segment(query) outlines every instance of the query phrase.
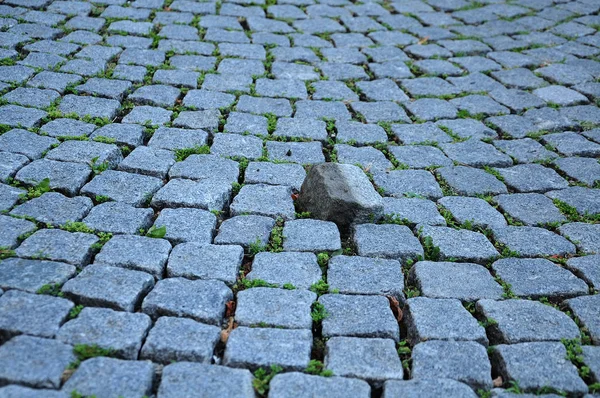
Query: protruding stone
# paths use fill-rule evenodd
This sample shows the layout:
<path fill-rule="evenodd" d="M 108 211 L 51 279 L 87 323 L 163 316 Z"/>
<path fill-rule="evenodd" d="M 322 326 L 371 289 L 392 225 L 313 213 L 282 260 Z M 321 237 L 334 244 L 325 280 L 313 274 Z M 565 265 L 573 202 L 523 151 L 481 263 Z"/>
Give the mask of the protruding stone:
<path fill-rule="evenodd" d="M 383 211 L 383 203 L 381 197 L 375 190 L 367 177 L 358 167 L 351 165 L 330 163 L 313 166 L 310 170 L 301 188 L 298 204 L 302 210 L 310 212 L 314 218 L 335 222 L 343 233 L 347 233 L 350 224 L 370 222 L 379 218 Z"/>

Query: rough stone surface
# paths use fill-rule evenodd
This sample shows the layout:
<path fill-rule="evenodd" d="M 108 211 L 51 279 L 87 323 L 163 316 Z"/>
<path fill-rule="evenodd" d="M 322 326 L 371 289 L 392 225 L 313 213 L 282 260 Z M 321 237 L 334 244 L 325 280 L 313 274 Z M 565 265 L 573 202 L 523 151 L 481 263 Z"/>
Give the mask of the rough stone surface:
<path fill-rule="evenodd" d="M 484 345 L 488 345 L 488 339 L 486 335 L 485 330 L 469 312 L 464 308 L 459 300 L 453 299 L 434 299 L 422 297 L 407 299 L 407 309 L 404 313 L 407 327 L 408 339 L 412 345 L 425 341 L 432 340 L 476 341 Z"/>
<path fill-rule="evenodd" d="M 86 396 L 109 396 L 113 395 L 130 396 L 142 396 L 151 394 L 153 384 L 155 377 L 155 367 L 150 361 L 127 361 L 111 358 L 91 358 L 81 364 L 77 370 L 69 379 L 63 387 L 63 391 L 75 391 Z"/>
<path fill-rule="evenodd" d="M 351 224 L 363 222 L 378 218 L 383 213 L 381 198 L 373 188 L 368 179 L 359 168 L 349 165 L 324 164 L 312 167 L 302 185 L 298 202 L 299 206 L 316 218 L 335 222 L 342 231 L 346 231 Z"/>
<path fill-rule="evenodd" d="M 140 354 L 140 359 L 147 359 L 157 363 L 168 364 L 174 361 L 178 362 L 185 361 L 206 363 L 210 363 L 215 346 L 219 340 L 220 336 L 220 329 L 215 326 L 203 324 L 190 319 L 170 317 L 160 317 L 156 322 L 146 338 Z"/>
<path fill-rule="evenodd" d="M 373 338 L 365 339 L 353 337 L 332 337 L 327 343 L 325 362 L 325 367 L 333 371 L 335 375 L 345 377 L 358 378 L 369 382 L 376 386 L 380 386 L 384 381 L 392 379 L 402 379 L 404 372 L 399 358 L 397 354 L 393 340 L 378 338 Z"/>
<path fill-rule="evenodd" d="M 488 389 L 492 387 L 491 367 L 485 347 L 475 342 L 465 341 L 426 341 L 418 344 L 413 348 L 412 357 L 413 365 L 412 374 L 415 379 L 441 377 L 456 380 L 466 384 L 475 389 L 480 388 Z"/>
<path fill-rule="evenodd" d="M 223 359 L 225 365 L 232 367 L 248 367 L 252 369 L 277 365 L 286 370 L 304 370 L 309 362 L 312 343 L 312 333 L 308 330 L 295 330 L 260 328 L 239 327 L 230 333 Z"/>
<path fill-rule="evenodd" d="M 410 269 L 409 280 L 418 287 L 423 296 L 433 298 L 454 298 L 464 301 L 474 301 L 485 298 L 494 299 L 500 299 L 503 294 L 502 287 L 494 281 L 494 279 L 484 267 L 476 264 L 466 263 L 420 261 Z M 469 281 L 469 284 L 464 283 L 465 279 Z"/>
<path fill-rule="evenodd" d="M 362 337 L 370 337 L 387 338 L 398 341 L 399 337 L 399 328 L 396 320 L 392 313 L 387 298 L 379 296 L 364 296 L 333 294 L 327 294 L 320 297 L 319 301 L 324 307 L 328 315 L 322 322 L 323 328 L 322 334 L 327 337 L 339 336 Z"/>
<path fill-rule="evenodd" d="M 519 386 L 524 392 L 533 392 L 544 387 L 549 387 L 572 394 L 582 394 L 587 392 L 588 388 L 578 375 L 576 367 L 569 361 L 564 360 L 567 352 L 563 344 L 559 342 L 532 342 L 509 345 L 498 345 L 493 353 L 492 360 L 499 373 L 506 382 L 518 380 Z"/>
<path fill-rule="evenodd" d="M 96 345 L 102 348 L 113 351 L 116 356 L 125 359 L 136 359 L 144 338 L 151 326 L 151 319 L 146 314 L 121 312 L 103 308 L 84 308 L 78 317 L 68 322 L 62 326 L 57 335 L 57 340 L 73 345 L 81 344 L 88 345 Z"/>
<path fill-rule="evenodd" d="M 252 385 L 253 376 L 247 369 L 233 369 L 228 367 L 194 363 L 188 362 L 180 362 L 168 365 L 164 368 L 158 392 L 158 396 L 166 398 L 175 398 L 183 396 L 188 396 L 196 394 L 200 391 L 206 392 L 207 396 L 213 398 L 230 396 L 235 397 L 252 398 L 255 394 Z"/>

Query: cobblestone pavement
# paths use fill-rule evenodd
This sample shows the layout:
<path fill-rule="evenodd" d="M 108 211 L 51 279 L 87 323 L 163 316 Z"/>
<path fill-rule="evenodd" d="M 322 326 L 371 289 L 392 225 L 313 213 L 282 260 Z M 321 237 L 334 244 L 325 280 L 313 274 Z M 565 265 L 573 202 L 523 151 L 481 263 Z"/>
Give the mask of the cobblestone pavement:
<path fill-rule="evenodd" d="M 64 1 L 59 0 L 3 0 L 0 9 L 0 397 L 321 397 L 511 397 L 521 393 L 579 397 L 600 392 L 600 147 L 600 4 L 599 0 L 404 0 L 367 2 L 344 0 L 133 0 Z M 340 231 L 333 222 L 316 220 L 294 204 L 310 166 L 325 162 L 360 165 L 382 197 L 384 218 Z"/>

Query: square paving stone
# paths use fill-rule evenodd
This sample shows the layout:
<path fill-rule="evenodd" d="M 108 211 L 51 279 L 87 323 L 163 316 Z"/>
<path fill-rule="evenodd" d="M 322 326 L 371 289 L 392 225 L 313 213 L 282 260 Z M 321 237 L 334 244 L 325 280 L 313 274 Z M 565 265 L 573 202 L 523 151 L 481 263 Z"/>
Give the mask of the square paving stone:
<path fill-rule="evenodd" d="M 441 144 L 441 148 L 448 157 L 459 164 L 468 166 L 477 167 L 491 166 L 502 167 L 513 166 L 513 161 L 509 156 L 500 152 L 492 145 L 476 140 L 471 139 L 463 142 L 450 144 Z"/>
<path fill-rule="evenodd" d="M 306 176 L 306 172 L 302 166 L 297 164 L 276 164 L 269 162 L 250 162 L 245 171 L 244 182 L 248 184 L 258 184 L 281 185 L 288 186 L 295 190 L 299 191 Z"/>
<path fill-rule="evenodd" d="M 457 194 L 469 196 L 474 196 L 479 195 L 508 193 L 506 186 L 494 176 L 482 170 L 464 166 L 450 166 L 438 169 L 436 172 Z"/>
<path fill-rule="evenodd" d="M 453 141 L 451 137 L 434 124 L 430 122 L 427 122 L 422 124 L 410 125 L 396 124 L 392 125 L 392 129 L 397 138 L 403 143 L 407 145 L 414 144 L 418 144 L 428 142 L 436 142 L 440 143 Z"/>
<path fill-rule="evenodd" d="M 355 112 L 361 114 L 365 119 L 369 123 L 387 122 L 402 121 L 408 123 L 412 120 L 407 115 L 403 108 L 393 102 L 387 101 L 381 101 L 379 102 L 352 102 L 350 105 Z"/>
<path fill-rule="evenodd" d="M 7 211 L 11 209 L 15 204 L 19 202 L 21 195 L 27 192 L 23 189 L 0 183 L 0 211 Z M 0 164 L 2 164 L 3 160 L 0 155 Z"/>
<path fill-rule="evenodd" d="M 74 278 L 68 281 L 63 285 L 62 290 L 65 295 L 86 306 L 104 306 L 117 310 L 133 312 L 139 305 L 144 295 L 151 290 L 154 284 L 154 278 L 145 272 L 130 270 L 118 267 L 99 265 L 89 265 Z"/>
<path fill-rule="evenodd" d="M 587 156 L 594 157 L 600 155 L 600 144 L 589 141 L 577 133 L 569 132 L 560 133 L 548 134 L 542 137 L 542 141 L 546 144 L 548 144 L 555 148 L 559 152 L 567 156 Z"/>
<path fill-rule="evenodd" d="M 440 120 L 435 123 L 438 126 L 443 126 L 450 130 L 454 134 L 461 138 L 467 139 L 470 138 L 480 139 L 487 138 L 497 138 L 498 136 L 496 132 L 480 121 L 472 119 L 448 119 L 446 120 Z"/>
<path fill-rule="evenodd" d="M 457 110 L 453 105 L 446 101 L 440 99 L 428 98 L 421 98 L 407 104 L 406 106 L 410 113 L 419 119 L 429 121 L 448 118 L 454 118 L 457 114 Z"/>
<path fill-rule="evenodd" d="M 228 339 L 223 359 L 223 364 L 230 367 L 242 367 L 252 369 L 262 367 L 267 368 L 274 364 L 280 366 L 284 369 L 300 371 L 305 369 L 309 362 L 312 343 L 312 334 L 310 330 L 300 329 L 294 330 L 259 328 L 238 327 L 231 332 Z"/>
<path fill-rule="evenodd" d="M 93 124 L 87 123 L 74 119 L 61 118 L 63 119 L 55 119 L 50 122 L 43 125 L 40 130 L 52 137 L 66 137 L 89 136 L 97 127 Z"/>
<path fill-rule="evenodd" d="M 195 181 L 183 179 L 173 179 L 155 193 L 150 204 L 154 208 L 173 207 L 186 207 L 199 208 L 207 210 L 216 210 L 221 211 L 229 203 L 229 199 L 232 190 L 231 185 L 223 181 L 215 180 L 207 180 Z"/>
<path fill-rule="evenodd" d="M 35 293 L 45 285 L 61 285 L 75 275 L 76 268 L 71 265 L 63 263 L 40 260 L 33 260 L 17 258 L 7 258 L 1 262 L 0 273 L 0 288 L 22 290 L 31 293 Z"/>
<path fill-rule="evenodd" d="M 479 343 L 468 341 L 428 341 L 417 344 L 412 350 L 412 377 L 416 379 L 444 378 L 453 379 L 466 384 L 475 389 L 488 389 L 492 387 L 491 366 L 485 347 Z"/>
<path fill-rule="evenodd" d="M 106 202 L 96 206 L 91 210 L 83 221 L 87 225 L 94 230 L 116 234 L 138 234 L 141 228 L 145 230 L 151 225 L 154 214 L 153 209 L 142 208 L 138 208 L 119 202 Z"/>
<path fill-rule="evenodd" d="M 316 119 L 329 118 L 337 120 L 351 120 L 351 115 L 344 103 L 335 101 L 329 101 L 301 100 L 296 102 L 296 110 L 295 117 L 300 118 L 312 118 Z"/>
<path fill-rule="evenodd" d="M 590 368 L 592 376 L 594 381 L 600 380 L 600 347 L 582 346 L 583 354 L 583 360 L 586 365 Z"/>
<path fill-rule="evenodd" d="M 170 151 L 143 146 L 139 146 L 132 151 L 119 165 L 119 170 L 131 173 L 141 174 L 159 178 L 165 178 L 171 166 L 175 164 L 175 154 Z"/>
<path fill-rule="evenodd" d="M 580 252 L 589 254 L 600 253 L 600 225 L 596 224 L 578 223 L 571 223 L 565 224 L 559 227 L 559 232 L 564 236 L 576 244 L 577 247 Z"/>
<path fill-rule="evenodd" d="M 260 158 L 263 152 L 263 141 L 259 138 L 251 135 L 229 134 L 215 134 L 213 138 L 213 143 L 211 147 L 211 153 L 224 157 L 229 157 L 240 156 L 252 160 Z"/>
<path fill-rule="evenodd" d="M 512 344 L 535 341 L 560 341 L 564 339 L 569 340 L 579 338 L 580 332 L 574 321 L 565 314 L 554 308 L 536 301 L 524 300 L 508 300 L 504 301 L 480 300 L 477 304 L 477 310 L 481 316 L 488 320 L 491 324 L 488 328 L 491 344 Z"/>
<path fill-rule="evenodd" d="M 224 127 L 224 132 L 236 133 L 241 134 L 247 132 L 254 135 L 268 135 L 267 126 L 267 121 L 266 117 L 249 114 L 237 112 L 230 112 Z"/>
<path fill-rule="evenodd" d="M 158 390 L 158 397 L 163 398 L 176 398 L 184 396 L 192 396 L 200 391 L 208 398 L 214 398 L 230 396 L 244 398 L 252 398 L 256 396 L 252 384 L 253 378 L 252 373 L 246 369 L 234 369 L 223 366 L 185 362 L 180 362 L 167 365 L 162 372 L 161 383 Z"/>
<path fill-rule="evenodd" d="M 563 86 L 554 85 L 546 87 L 540 88 L 533 91 L 534 94 L 541 98 L 549 104 L 557 104 L 563 106 L 579 105 L 589 103 L 586 97 L 576 91 L 570 89 Z"/>
<path fill-rule="evenodd" d="M 233 94 L 222 93 L 206 90 L 190 90 L 186 95 L 183 101 L 184 106 L 186 106 L 200 110 L 213 109 L 226 108 L 233 104 L 236 98 Z"/>
<path fill-rule="evenodd" d="M 63 372 L 76 358 L 72 351 L 72 347 L 59 341 L 29 336 L 17 336 L 0 346 L 0 364 L 4 364 L 0 369 L 0 384 L 4 385 L 13 383 L 38 388 L 51 388 L 56 389 L 60 387 Z"/>
<path fill-rule="evenodd" d="M 537 299 L 542 297 L 557 298 L 567 298 L 587 294 L 588 290 L 587 284 L 569 271 L 545 259 L 529 259 L 507 258 L 496 261 L 492 264 L 492 268 L 498 277 L 511 286 L 511 290 L 517 297 Z"/>
<path fill-rule="evenodd" d="M 95 257 L 94 263 L 97 264 L 114 266 L 146 272 L 158 279 L 162 278 L 167 260 L 171 249 L 171 245 L 167 240 L 131 235 L 121 235 L 112 238 L 103 246 L 101 251 Z"/>
<path fill-rule="evenodd" d="M 463 306 L 459 300 L 453 299 L 434 299 L 422 297 L 407 299 L 407 306 L 404 311 L 405 315 L 404 321 L 407 329 L 407 338 L 411 345 L 415 345 L 420 342 L 432 340 L 469 341 L 475 341 L 485 346 L 489 345 L 485 329 L 478 322 Z"/>
<path fill-rule="evenodd" d="M 566 267 L 593 287 L 597 289 L 600 284 L 600 255 L 590 255 L 586 256 L 573 258 L 568 260 Z"/>
<path fill-rule="evenodd" d="M 515 138 L 524 138 L 529 134 L 535 133 L 541 130 L 539 126 L 531 119 L 523 116 L 513 115 L 506 115 L 502 116 L 496 116 L 487 118 L 486 123 L 491 126 L 498 129 L 504 136 Z"/>
<path fill-rule="evenodd" d="M 221 116 L 219 110 L 213 109 L 198 111 L 182 111 L 177 118 L 173 122 L 173 126 L 180 127 L 191 129 L 205 129 L 213 132 L 217 130 Z"/>
<path fill-rule="evenodd" d="M 45 159 L 57 160 L 57 161 L 81 163 L 88 165 L 92 164 L 99 165 L 107 164 L 109 168 L 115 168 L 122 160 L 122 156 L 121 152 L 117 146 L 113 144 L 108 144 L 91 141 L 83 141 L 69 140 L 62 143 L 56 148 L 50 150 Z"/>
<path fill-rule="evenodd" d="M 171 86 L 161 85 L 151 85 L 147 86 L 143 86 L 128 96 L 128 99 L 137 104 L 158 106 L 163 107 L 167 107 L 174 106 L 176 101 L 180 94 L 180 90 Z"/>
<path fill-rule="evenodd" d="M 279 118 L 277 122 L 277 129 L 273 132 L 273 136 L 281 137 L 307 139 L 325 141 L 327 137 L 326 125 L 324 121 L 309 119 L 287 118 Z"/>
<path fill-rule="evenodd" d="M 68 85 L 77 83 L 83 80 L 81 76 L 68 73 L 61 73 L 46 71 L 42 71 L 28 81 L 27 84 L 28 86 L 35 87 L 53 89 L 57 91 L 62 94 Z"/>
<path fill-rule="evenodd" d="M 55 138 L 41 136 L 21 129 L 14 129 L 5 133 L 0 136 L 0 145 L 4 152 L 10 152 L 27 156 L 29 159 L 34 160 L 39 158 L 54 145 L 59 143 Z M 0 114 L 13 113 L 0 108 Z M 0 119 L 0 124 L 6 124 Z"/>
<path fill-rule="evenodd" d="M 548 387 L 574 395 L 587 393 L 588 388 L 578 375 L 577 369 L 570 361 L 565 360 L 567 352 L 563 344 L 558 342 L 531 342 L 525 343 L 496 346 L 492 356 L 493 365 L 506 384 L 514 380 L 524 392 L 535 392 L 542 388 Z"/>
<path fill-rule="evenodd" d="M 155 365 L 148 361 L 127 361 L 113 358 L 99 357 L 84 361 L 71 377 L 67 381 L 63 387 L 63 391 L 75 391 L 86 396 L 146 396 L 151 394 L 153 384 L 155 377 Z"/>
<path fill-rule="evenodd" d="M 384 381 L 392 379 L 402 379 L 404 374 L 401 362 L 396 351 L 394 341 L 389 339 L 375 338 L 337 337 L 333 337 L 327 341 L 325 361 L 325 367 L 330 370 L 337 376 L 356 378 L 362 379 L 371 383 L 375 386 L 380 386 Z"/>
<path fill-rule="evenodd" d="M 589 186 L 594 186 L 594 184 L 600 184 L 600 164 L 597 160 L 588 158 L 573 157 L 571 158 L 563 158 L 557 159 L 554 163 L 561 171 L 570 177 L 586 184 Z"/>
<path fill-rule="evenodd" d="M 576 253 L 575 245 L 559 235 L 543 228 L 536 227 L 518 226 L 508 226 L 506 227 L 493 228 L 493 236 L 495 241 L 505 246 L 510 250 L 517 253 L 521 256 L 526 257 L 557 256 L 563 256 Z"/>
<path fill-rule="evenodd" d="M 19 87 L 7 93 L 1 97 L 5 102 L 31 107 L 44 109 L 48 107 L 61 96 L 56 91 L 48 89 L 26 88 Z"/>
<path fill-rule="evenodd" d="M 405 299 L 402 292 L 404 285 L 404 275 L 403 275 L 400 262 L 393 260 L 355 256 L 347 256 L 341 255 L 332 257 L 329 262 L 327 279 L 331 292 L 336 291 L 343 294 L 374 295 L 389 295 L 394 297 L 401 302 Z"/>
<path fill-rule="evenodd" d="M 473 390 L 468 386 L 455 380 L 447 379 L 411 379 L 413 380 L 402 381 L 390 380 L 385 383 L 383 397 L 387 398 L 399 396 L 424 397 L 435 396 L 475 398 L 477 396 Z"/>
<path fill-rule="evenodd" d="M 575 317 L 585 329 L 589 332 L 594 345 L 600 345 L 600 296 L 596 295 L 584 296 L 570 299 L 565 301 L 568 307 L 573 313 Z"/>
<path fill-rule="evenodd" d="M 64 392 L 47 389 L 34 389 L 14 384 L 0 387 L 0 396 L 5 397 L 35 398 L 39 397 L 42 398 L 66 398 L 69 396 Z"/>
<path fill-rule="evenodd" d="M 212 358 L 214 349 L 220 338 L 220 328 L 210 325 L 203 324 L 190 319 L 170 317 L 161 317 L 156 322 L 154 326 L 150 331 L 147 337 L 140 353 L 140 359 L 148 359 L 158 363 L 167 364 L 184 361 L 210 363 Z"/>
<path fill-rule="evenodd" d="M 409 282 L 415 284 L 423 296 L 433 298 L 454 298 L 466 302 L 470 302 L 485 298 L 494 299 L 500 299 L 503 295 L 503 289 L 494 279 L 486 268 L 478 264 L 446 262 L 420 261 L 411 268 L 409 275 Z"/>
<path fill-rule="evenodd" d="M 64 97 L 59 105 L 59 110 L 64 113 L 74 113 L 81 117 L 88 115 L 92 117 L 96 117 L 112 119 L 116 116 L 117 112 L 120 107 L 119 101 L 112 99 L 108 99 L 86 96 L 68 95 Z"/>
<path fill-rule="evenodd" d="M 320 296 L 319 301 L 324 307 L 328 315 L 322 320 L 322 332 L 324 337 L 344 336 L 357 337 L 369 337 L 388 338 L 395 341 L 399 341 L 399 328 L 398 323 L 392 312 L 387 298 L 380 296 L 366 296 L 331 294 Z"/>
<path fill-rule="evenodd" d="M 463 229 L 457 230 L 449 227 L 435 226 L 423 226 L 419 233 L 423 240 L 430 238 L 433 246 L 439 248 L 439 260 L 446 260 L 453 259 L 456 261 L 468 261 L 480 263 L 484 263 L 494 258 L 500 256 L 498 252 L 482 233 Z"/>
<path fill-rule="evenodd" d="M 15 105 L 5 105 L 0 107 L 0 124 L 2 124 L 14 127 L 31 128 L 37 126 L 47 114 L 45 111 L 31 108 L 27 108 Z"/>
<path fill-rule="evenodd" d="M 94 235 L 85 233 L 77 232 L 73 233 L 56 229 L 43 229 L 37 231 L 25 240 L 16 251 L 16 254 L 21 257 L 50 260 L 55 261 L 61 261 L 78 266 L 82 266 L 89 263 L 92 255 L 92 245 L 98 242 L 99 239 Z"/>
<path fill-rule="evenodd" d="M 221 180 L 230 184 L 238 181 L 239 173 L 239 164 L 232 160 L 223 158 L 220 156 L 209 154 L 201 155 L 189 155 L 184 161 L 175 163 L 169 171 L 169 178 L 185 178 L 195 180 L 203 180 L 208 179 L 217 180 Z"/>
<path fill-rule="evenodd" d="M 336 127 L 337 131 L 336 140 L 339 142 L 344 142 L 353 141 L 360 145 L 364 145 L 378 143 L 385 143 L 387 140 L 387 136 L 385 130 L 380 126 L 371 124 L 367 124 L 351 121 L 336 121 Z"/>
<path fill-rule="evenodd" d="M 232 291 L 221 281 L 209 280 L 189 280 L 181 278 L 170 278 L 158 281 L 153 290 L 147 295 L 142 304 L 142 311 L 155 319 L 161 316 L 171 316 L 188 317 L 207 324 L 220 325 L 225 311 L 225 303 L 233 299 Z"/>
<path fill-rule="evenodd" d="M 257 287 L 238 292 L 235 319 L 239 325 L 254 327 L 258 325 L 262 327 L 273 327 L 291 329 L 310 329 L 313 322 L 311 316 L 311 306 L 317 298 L 316 294 L 312 292 L 304 290 L 290 290 L 262 287 Z"/>
<path fill-rule="evenodd" d="M 361 380 L 339 377 L 329 377 L 329 378 L 305 374 L 297 372 L 289 372 L 276 375 L 271 381 L 269 393 L 272 398 L 283 398 L 293 394 L 310 394 L 314 396 L 326 396 L 332 398 L 343 398 L 348 396 L 348 391 L 352 391 L 352 396 L 358 398 L 366 398 L 370 396 L 370 386 L 365 382 Z"/>
<path fill-rule="evenodd" d="M 322 142 L 287 142 L 267 141 L 266 146 L 269 160 L 275 162 L 291 162 L 306 165 L 323 163 L 326 161 L 322 151 Z"/>
<path fill-rule="evenodd" d="M 403 262 L 409 259 L 414 259 L 419 256 L 423 256 L 423 250 L 418 240 L 412 233 L 408 227 L 402 225 L 386 224 L 361 224 L 354 227 L 353 241 L 360 256 L 389 258 L 398 260 Z"/>
<path fill-rule="evenodd" d="M 237 111 L 258 114 L 264 114 L 271 113 L 278 117 L 291 116 L 293 111 L 287 99 L 280 99 L 264 98 L 252 97 L 244 95 L 239 98 L 236 108 Z"/>
<path fill-rule="evenodd" d="M 164 239 L 169 240 L 173 245 L 183 242 L 191 241 L 205 244 L 211 243 L 214 231 L 217 221 L 215 215 L 205 210 L 189 208 L 179 208 L 177 209 L 163 209 L 155 220 L 154 224 L 157 228 L 166 227 L 166 232 Z"/>
<path fill-rule="evenodd" d="M 344 82 L 338 81 L 328 81 L 322 80 L 310 84 L 314 89 L 314 93 L 312 93 L 311 98 L 315 100 L 323 100 L 328 99 L 344 101 L 358 101 L 359 97 L 355 92 L 348 88 Z"/>
<path fill-rule="evenodd" d="M 275 218 L 281 217 L 287 220 L 295 218 L 295 211 L 291 194 L 292 193 L 290 187 L 278 186 L 273 186 L 261 184 L 245 185 L 234 199 L 230 207 L 230 211 L 233 216 L 245 214 L 250 214 L 267 216 Z"/>
<path fill-rule="evenodd" d="M 100 139 L 100 137 L 104 137 L 115 140 L 115 143 L 121 145 L 126 145 L 132 147 L 142 146 L 145 134 L 144 131 L 144 127 L 136 125 L 127 124 L 113 123 L 98 129 L 89 137 L 93 139 Z"/>
<path fill-rule="evenodd" d="M 77 86 L 74 89 L 79 93 L 84 93 L 118 100 L 122 100 L 124 95 L 130 90 L 132 86 L 131 82 L 127 81 L 112 79 L 90 78 L 92 79 L 87 80 L 85 84 Z"/>
<path fill-rule="evenodd" d="M 252 280 L 259 279 L 271 284 L 281 287 L 289 282 L 298 289 L 307 289 L 320 280 L 322 276 L 322 271 L 318 264 L 316 255 L 312 253 L 300 252 L 286 252 L 278 253 L 262 252 L 257 254 L 254 258 L 251 271 L 246 276 L 247 279 Z"/>
<path fill-rule="evenodd" d="M 76 319 L 71 320 L 62 326 L 57 335 L 57 340 L 72 345 L 95 345 L 105 349 L 112 350 L 117 357 L 125 359 L 137 359 L 138 353 L 142 345 L 142 342 L 151 326 L 151 321 L 147 314 L 122 312 L 104 308 L 93 308 L 89 307 L 83 309 Z"/>
<path fill-rule="evenodd" d="M 169 277 L 184 277 L 190 279 L 220 280 L 229 285 L 233 285 L 236 281 L 243 260 L 244 252 L 242 247 L 234 245 L 214 245 L 195 242 L 188 242 L 177 245 L 171 253 L 167 267 L 167 272 Z"/>
<path fill-rule="evenodd" d="M 488 228 L 496 226 L 500 227 L 508 225 L 503 215 L 487 202 L 483 199 L 477 198 L 458 196 L 447 196 L 438 200 L 438 204 L 442 206 L 450 212 L 453 218 L 461 225 L 467 223 L 484 228 Z"/>
<path fill-rule="evenodd" d="M 495 199 L 502 211 L 506 213 L 516 221 L 523 223 L 530 226 L 542 225 L 550 223 L 561 223 L 567 220 L 564 216 L 554 205 L 551 199 L 541 194 L 533 193 L 522 193 L 518 194 L 498 195 Z"/>
<path fill-rule="evenodd" d="M 11 249 L 16 247 L 20 242 L 20 237 L 24 236 L 35 231 L 37 227 L 33 222 L 23 219 L 14 218 L 9 216 L 0 215 L 0 247 Z"/>
<path fill-rule="evenodd" d="M 139 124 L 155 126 L 161 126 L 171 121 L 171 116 L 173 112 L 159 107 L 147 106 L 136 106 L 120 121 L 123 123 Z"/>
<path fill-rule="evenodd" d="M 495 116 L 509 114 L 510 110 L 506 107 L 493 100 L 493 99 L 487 96 L 479 95 L 468 95 L 470 96 L 452 99 L 449 101 L 460 110 L 466 111 L 471 115 Z"/>
<path fill-rule="evenodd" d="M 452 166 L 453 162 L 443 154 L 441 150 L 435 147 L 426 145 L 408 145 L 404 146 L 390 146 L 389 150 L 398 161 L 399 162 L 406 165 L 410 168 L 417 168 L 421 169 L 438 166 Z"/>
<path fill-rule="evenodd" d="M 341 249 L 341 241 L 339 232 L 337 227 L 333 222 L 316 220 L 304 219 L 306 220 L 294 220 L 286 222 L 283 231 L 283 237 L 284 241 L 283 248 L 287 251 L 309 251 L 313 252 L 334 251 Z"/>
<path fill-rule="evenodd" d="M 74 307 L 73 303 L 66 299 L 44 295 L 40 295 L 14 290 L 9 290 L 0 297 L 0 341 L 5 342 L 17 335 L 24 334 L 50 338 L 54 337 L 63 323 L 67 320 L 70 310 Z"/>
<path fill-rule="evenodd" d="M 16 216 L 24 216 L 32 218 L 41 223 L 49 225 L 58 226 L 63 225 L 70 221 L 75 222 L 81 221 L 88 213 L 93 206 L 92 200 L 86 197 L 78 196 L 73 198 L 69 198 L 59 193 L 53 192 L 45 192 L 42 196 L 30 200 L 14 208 L 9 214 Z"/>
<path fill-rule="evenodd" d="M 564 189 L 547 192 L 546 195 L 555 200 L 558 200 L 567 204 L 575 208 L 580 215 L 590 215 L 600 213 L 600 190 L 596 189 L 592 189 L 576 186 L 575 186 Z"/>
<path fill-rule="evenodd" d="M 87 184 L 81 189 L 81 193 L 92 197 L 101 196 L 105 196 L 113 200 L 139 207 L 145 205 L 149 202 L 152 195 L 162 187 L 163 183 L 160 179 L 153 177 L 119 171 L 107 170 L 96 176 Z"/>
<path fill-rule="evenodd" d="M 435 203 L 429 200 L 420 198 L 391 198 L 387 197 L 383 198 L 384 210 L 384 216 L 397 220 L 406 220 L 412 227 L 418 224 L 433 225 L 446 225 L 446 221 L 439 213 Z"/>
<path fill-rule="evenodd" d="M 252 244 L 258 243 L 262 246 L 267 246 L 271 232 L 275 224 L 275 220 L 269 217 L 250 215 L 232 217 L 222 222 L 219 228 L 219 231 L 214 241 L 215 244 L 236 245 L 240 245 L 247 249 Z"/>
<path fill-rule="evenodd" d="M 189 148 L 206 145 L 207 141 L 208 135 L 205 131 L 196 129 L 185 129 L 161 127 L 157 129 L 148 143 L 148 146 L 163 149 L 173 150 Z"/>
<path fill-rule="evenodd" d="M 383 172 L 377 170 L 373 174 L 373 179 L 376 186 L 383 189 L 385 195 L 397 197 L 408 196 L 418 196 L 433 200 L 441 198 L 443 194 L 441 189 L 434 177 L 428 170 L 392 170 Z"/>
<path fill-rule="evenodd" d="M 197 88 L 197 83 L 200 76 L 199 72 L 190 71 L 182 70 L 157 70 L 153 76 L 153 82 L 171 85 L 179 87 L 185 87 L 195 89 Z"/>
<path fill-rule="evenodd" d="M 530 163 L 538 161 L 546 161 L 558 158 L 558 155 L 553 152 L 548 150 L 536 141 L 530 138 L 522 138 L 524 139 L 509 140 L 495 141 L 494 144 L 500 150 L 507 154 L 518 163 Z"/>
<path fill-rule="evenodd" d="M 0 152 L 0 181 L 5 182 L 9 182 L 11 178 L 13 178 L 18 170 L 29 162 L 29 160 L 26 156 L 7 152 Z M 15 193 L 11 194 L 5 194 L 9 197 L 13 197 L 13 199 L 8 200 L 6 203 L 12 202 L 12 204 L 17 202 L 21 193 L 25 193 L 24 189 L 23 192 L 15 195 Z M 10 188 L 13 190 L 17 190 L 17 188 Z M 15 198 L 16 196 L 16 200 L 12 200 Z M 3 184 L 2 184 L 4 186 L 8 186 Z"/>

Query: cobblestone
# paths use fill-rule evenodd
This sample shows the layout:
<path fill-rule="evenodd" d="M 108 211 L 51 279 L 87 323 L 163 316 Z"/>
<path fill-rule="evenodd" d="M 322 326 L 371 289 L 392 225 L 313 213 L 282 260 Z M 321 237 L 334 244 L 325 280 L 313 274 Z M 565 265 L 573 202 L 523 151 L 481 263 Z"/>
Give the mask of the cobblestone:
<path fill-rule="evenodd" d="M 593 0 L 475 1 L 419 0 L 365 3 L 336 0 L 233 0 L 229 2 L 174 0 L 103 0 L 98 3 L 42 0 L 5 0 L 0 8 L 0 302 L 29 295 L 44 305 L 9 308 L 9 326 L 0 346 L 0 396 L 65 397 L 76 390 L 79 395 L 186 397 L 201 392 L 210 397 L 295 396 L 463 396 L 513 396 L 513 380 L 529 396 L 551 388 L 582 397 L 598 379 L 590 342 L 583 339 L 582 358 L 591 375 L 580 381 L 558 339 L 579 337 L 570 318 L 599 345 L 597 289 L 600 284 L 599 264 L 600 164 L 600 70 L 599 7 Z M 56 328 L 110 317 L 85 315 L 90 311 L 148 320 L 125 360 L 102 358 L 84 360 L 68 381 L 60 375 L 77 358 L 56 338 Z M 272 364 L 285 368 L 267 385 L 259 382 Z M 323 360 L 333 379 L 310 374 L 318 364 L 309 360 Z M 412 350 L 398 356 L 392 342 L 403 338 Z M 336 349 L 339 364 L 328 368 L 328 344 Z M 68 302 L 69 309 L 43 310 L 51 302 Z M 98 323 L 96 337 L 114 330 Z M 488 357 L 485 345 L 501 347 Z"/>

